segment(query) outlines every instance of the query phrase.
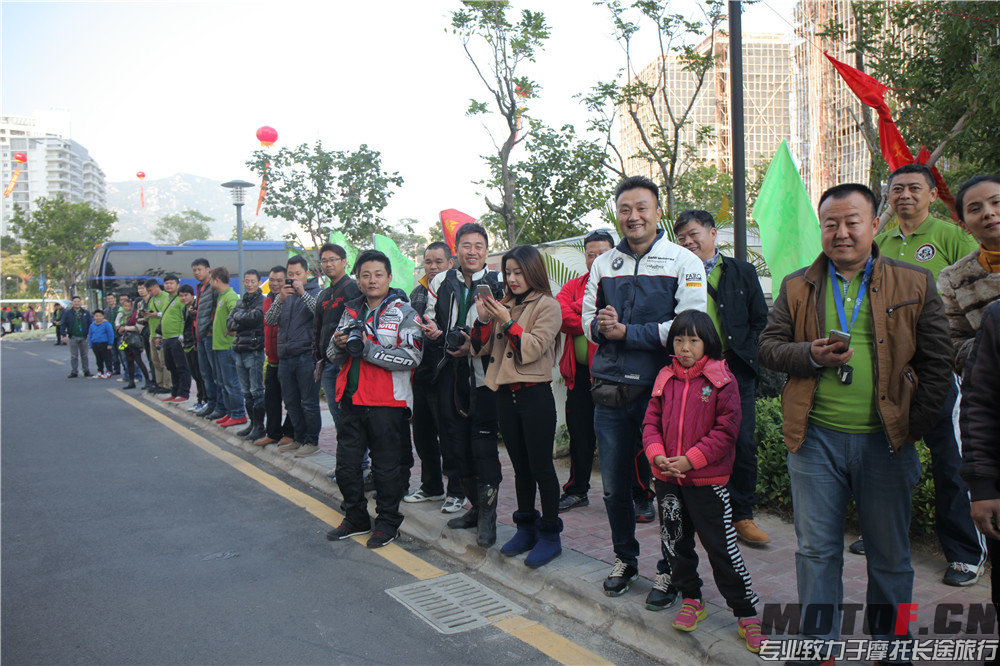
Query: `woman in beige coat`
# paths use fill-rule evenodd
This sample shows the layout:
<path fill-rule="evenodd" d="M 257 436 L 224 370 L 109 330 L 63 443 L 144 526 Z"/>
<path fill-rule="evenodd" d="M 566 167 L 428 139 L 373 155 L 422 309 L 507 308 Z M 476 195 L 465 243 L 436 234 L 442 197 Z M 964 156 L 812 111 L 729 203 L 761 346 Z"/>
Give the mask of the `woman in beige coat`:
<path fill-rule="evenodd" d="M 530 551 L 524 563 L 530 567 L 540 567 L 560 555 L 562 522 L 558 517 L 559 486 L 552 458 L 556 413 L 551 383 L 556 360 L 556 342 L 562 322 L 561 309 L 551 292 L 543 260 L 538 250 L 530 246 L 516 246 L 503 255 L 502 266 L 507 293 L 499 302 L 491 296 L 477 299 L 478 318 L 472 332 L 472 344 L 478 354 L 490 356 L 484 383 L 497 394 L 499 428 L 514 469 L 517 508 L 512 516 L 518 533 L 501 548 L 501 554 L 511 556 Z M 541 514 L 535 508 L 536 487 L 540 496 Z"/>

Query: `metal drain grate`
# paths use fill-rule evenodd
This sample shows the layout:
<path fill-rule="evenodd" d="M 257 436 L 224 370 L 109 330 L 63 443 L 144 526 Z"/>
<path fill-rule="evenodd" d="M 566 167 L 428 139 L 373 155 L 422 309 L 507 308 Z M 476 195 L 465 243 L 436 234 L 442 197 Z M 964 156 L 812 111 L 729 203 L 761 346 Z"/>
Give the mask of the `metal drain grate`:
<path fill-rule="evenodd" d="M 455 634 L 488 625 L 498 618 L 523 614 L 527 611 L 463 574 L 451 574 L 386 590 L 388 594 L 408 608 L 442 634 Z"/>

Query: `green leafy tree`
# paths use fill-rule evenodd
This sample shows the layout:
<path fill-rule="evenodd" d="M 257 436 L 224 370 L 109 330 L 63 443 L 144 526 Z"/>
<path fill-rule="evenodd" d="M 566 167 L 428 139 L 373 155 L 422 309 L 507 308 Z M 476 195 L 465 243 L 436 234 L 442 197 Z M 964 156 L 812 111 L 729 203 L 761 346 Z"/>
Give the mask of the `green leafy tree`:
<path fill-rule="evenodd" d="M 499 205 L 485 197 L 488 210 L 502 220 L 502 229 L 509 245 L 515 245 L 518 235 L 518 225 L 515 207 L 515 180 L 511 170 L 511 154 L 516 145 L 525 140 L 525 134 L 519 136 L 527 100 L 537 97 L 539 85 L 521 72 L 525 63 L 535 61 L 536 54 L 549 36 L 549 28 L 542 13 L 522 9 L 519 20 L 513 24 L 508 17 L 509 2 L 489 0 L 464 0 L 462 9 L 451 13 L 453 32 L 459 35 L 465 53 L 490 95 L 491 102 L 471 100 L 467 115 L 488 114 L 492 104 L 503 121 L 501 131 L 495 133 L 487 128 L 496 150 L 495 162 L 498 176 L 493 179 L 501 197 Z"/>
<path fill-rule="evenodd" d="M 711 84 L 711 74 L 716 62 L 715 41 L 726 16 L 723 0 L 700 0 L 701 17 L 697 19 L 671 11 L 670 0 L 638 0 L 626 6 L 619 0 L 602 0 L 603 4 L 609 9 L 614 33 L 623 51 L 626 82 L 623 86 L 617 81 L 597 83 L 583 99 L 592 116 L 591 128 L 603 131 L 609 144 L 615 108 L 627 117 L 622 119 L 635 127 L 643 147 L 640 155 L 622 155 L 611 145 L 614 158 L 606 161 L 606 166 L 619 175 L 624 175 L 625 160 L 635 157 L 646 158 L 658 173 L 664 197 L 665 218 L 674 219 L 677 185 L 690 163 L 684 157 L 711 129 L 695 126 L 693 114 L 698 98 Z M 637 77 L 645 63 L 635 64 L 632 59 L 631 44 L 637 33 L 645 27 L 655 33 L 660 47 L 656 73 L 651 83 Z M 678 62 L 690 78 L 690 86 L 680 95 L 669 79 L 668 63 Z M 708 42 L 704 48 L 696 48 L 703 40 Z M 673 238 L 669 225 L 666 232 Z"/>
<path fill-rule="evenodd" d="M 445 242 L 444 232 L 439 220 L 437 220 L 431 225 L 427 234 L 427 244 L 434 242 Z"/>
<path fill-rule="evenodd" d="M 51 283 L 63 285 L 66 295 L 72 294 L 74 286 L 82 279 L 93 255 L 95 246 L 110 239 L 117 219 L 116 213 L 95 208 L 86 203 L 71 203 L 60 195 L 52 199 L 40 198 L 35 202 L 35 210 L 29 213 L 17 206 L 9 227 L 22 242 L 25 258 L 31 267 L 44 274 Z"/>
<path fill-rule="evenodd" d="M 602 143 L 578 139 L 573 125 L 565 125 L 557 131 L 536 121 L 531 121 L 525 158 L 508 166 L 507 176 L 513 185 L 514 228 L 512 237 L 506 219 L 499 215 L 485 216 L 483 222 L 488 229 L 506 240 L 509 246 L 520 244 L 535 244 L 582 234 L 588 229 L 580 219 L 604 205 L 611 194 L 608 173 L 604 168 L 605 149 Z M 497 188 L 504 178 L 504 170 L 498 156 L 487 156 L 492 178 L 481 183 Z"/>
<path fill-rule="evenodd" d="M 0 238 L 0 253 L 2 256 L 6 256 L 19 253 L 21 250 L 21 243 L 13 236 L 9 234 L 3 234 Z"/>
<path fill-rule="evenodd" d="M 169 214 L 160 218 L 152 233 L 153 238 L 163 243 L 177 245 L 189 240 L 205 240 L 212 234 L 208 223 L 214 220 L 196 210 L 186 210 L 179 214 Z"/>
<path fill-rule="evenodd" d="M 733 227 L 731 204 L 733 191 L 733 180 L 731 174 L 721 171 L 713 165 L 697 164 L 688 169 L 677 183 L 674 220 L 684 209 L 705 209 L 713 215 L 718 230 L 726 230 Z M 748 208 L 752 208 L 766 173 L 769 162 L 761 162 L 756 165 L 753 171 L 748 171 L 745 177 Z M 748 259 L 755 267 L 759 275 L 768 275 L 766 265 L 760 253 L 748 247 Z M 749 217 L 746 222 L 748 231 L 756 237 L 758 231 L 758 223 Z M 730 255 L 733 249 L 731 242 L 719 243 L 719 250 Z M 661 224 L 669 223 L 672 227 L 673 220 L 667 221 L 665 217 Z"/>
<path fill-rule="evenodd" d="M 956 182 L 975 173 L 996 173 L 1000 168 L 1000 97 L 996 93 L 996 82 L 1000 77 L 1000 48 L 997 37 L 997 25 L 1000 20 L 1000 2 L 878 2 L 866 0 L 851 3 L 852 14 L 840 22 L 832 21 L 818 35 L 835 41 L 854 35 L 849 51 L 855 56 L 854 65 L 890 88 L 887 96 L 898 127 L 914 153 L 923 144 L 930 152 L 929 165 L 944 157 L 942 172 Z M 872 158 L 873 179 L 886 175 L 887 170 L 878 147 L 878 136 L 870 109 L 865 108 L 858 124 L 865 136 Z"/>
<path fill-rule="evenodd" d="M 255 223 L 244 223 L 243 230 L 243 239 L 249 241 L 263 241 L 268 240 L 268 232 L 263 226 Z M 237 241 L 237 229 L 235 224 L 231 233 L 230 240 Z"/>
<path fill-rule="evenodd" d="M 414 218 L 403 218 L 392 228 L 387 231 L 385 235 L 395 241 L 400 250 L 404 255 L 418 263 L 422 262 L 423 251 L 429 243 L 427 236 L 414 232 L 414 226 L 420 222 Z"/>
<path fill-rule="evenodd" d="M 266 215 L 288 220 L 298 225 L 315 248 L 320 247 L 334 230 L 341 232 L 359 247 L 371 244 L 372 233 L 386 233 L 388 226 L 381 214 L 393 193 L 393 188 L 402 186 L 403 178 L 396 173 L 383 171 L 381 153 L 363 144 L 355 151 L 325 150 L 318 139 L 314 145 L 302 144 L 296 147 L 285 147 L 273 154 L 257 149 L 246 165 L 261 177 L 267 163 L 267 193 L 262 207 Z M 296 239 L 295 233 L 286 237 L 290 242 Z"/>

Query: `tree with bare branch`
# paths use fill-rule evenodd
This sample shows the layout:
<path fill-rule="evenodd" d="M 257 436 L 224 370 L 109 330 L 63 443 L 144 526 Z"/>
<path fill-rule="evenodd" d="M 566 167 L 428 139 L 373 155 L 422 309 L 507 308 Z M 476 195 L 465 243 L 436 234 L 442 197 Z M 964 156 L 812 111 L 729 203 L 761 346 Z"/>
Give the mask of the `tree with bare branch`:
<path fill-rule="evenodd" d="M 625 175 L 626 160 L 637 157 L 647 159 L 659 173 L 667 221 L 673 219 L 678 183 L 692 162 L 689 156 L 698 142 L 707 137 L 711 128 L 695 126 L 694 111 L 701 95 L 708 89 L 717 57 L 715 43 L 719 29 L 726 17 L 723 0 L 702 0 L 698 5 L 699 17 L 693 18 L 672 11 L 669 0 L 638 0 L 626 6 L 619 0 L 601 0 L 609 10 L 615 35 L 623 50 L 625 82 L 600 82 L 582 99 L 592 113 L 591 129 L 607 131 L 609 151 L 605 166 L 620 176 Z M 636 35 L 644 26 L 655 30 L 659 51 L 654 75 L 645 80 L 639 76 L 642 69 L 633 62 L 632 45 Z M 615 110 L 626 116 L 623 120 L 636 128 L 643 150 L 639 155 L 623 155 L 609 138 Z M 690 84 L 681 95 L 669 76 L 678 68 L 690 78 Z M 670 224 L 664 226 L 672 237 Z"/>
<path fill-rule="evenodd" d="M 500 203 L 496 204 L 486 196 L 485 201 L 489 210 L 502 218 L 508 244 L 513 245 L 518 236 L 514 199 L 515 184 L 510 169 L 511 152 L 527 137 L 527 126 L 521 131 L 527 100 L 537 97 L 539 85 L 521 72 L 525 63 L 535 61 L 535 57 L 550 34 L 543 13 L 523 9 L 517 23 L 512 23 L 508 17 L 509 1 L 464 0 L 462 9 L 452 13 L 452 29 L 460 38 L 464 52 L 491 96 L 497 112 L 503 119 L 503 131 L 497 134 L 487 129 L 495 147 L 500 179 Z M 472 99 L 467 111 L 468 115 L 489 114 L 490 103 Z"/>

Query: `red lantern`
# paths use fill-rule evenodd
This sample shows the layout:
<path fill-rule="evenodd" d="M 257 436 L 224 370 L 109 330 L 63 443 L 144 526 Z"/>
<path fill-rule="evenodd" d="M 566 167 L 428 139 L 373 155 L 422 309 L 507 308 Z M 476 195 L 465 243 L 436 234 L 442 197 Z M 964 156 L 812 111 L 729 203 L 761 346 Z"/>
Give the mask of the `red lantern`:
<path fill-rule="evenodd" d="M 25 153 L 21 152 L 15 152 L 13 156 L 15 161 L 22 164 L 27 162 L 27 157 Z"/>
<path fill-rule="evenodd" d="M 140 203 L 141 207 L 144 207 L 144 189 L 140 181 Z M 147 175 L 142 171 L 138 171 L 135 176 L 142 181 Z"/>
<path fill-rule="evenodd" d="M 278 135 L 277 131 L 273 128 L 268 126 L 262 126 L 257 130 L 256 135 L 257 138 L 263 147 L 267 147 L 272 145 L 277 141 Z"/>

